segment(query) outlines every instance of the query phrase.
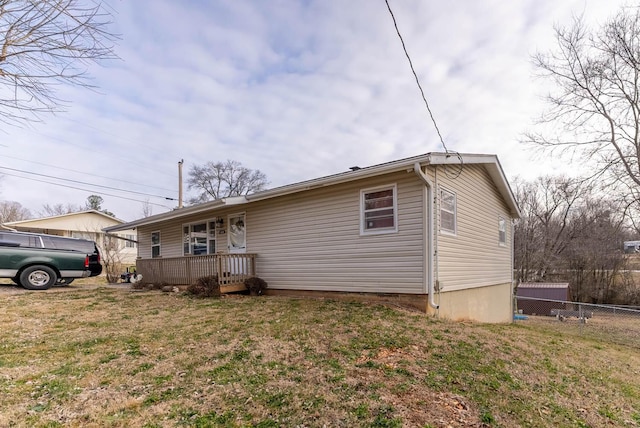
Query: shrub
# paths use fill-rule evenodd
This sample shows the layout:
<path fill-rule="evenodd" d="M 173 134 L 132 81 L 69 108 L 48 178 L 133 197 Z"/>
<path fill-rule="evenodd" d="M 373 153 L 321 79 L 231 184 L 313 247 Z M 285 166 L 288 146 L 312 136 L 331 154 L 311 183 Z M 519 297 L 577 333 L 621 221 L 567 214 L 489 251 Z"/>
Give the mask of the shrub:
<path fill-rule="evenodd" d="M 217 275 L 212 275 L 208 276 L 202 277 L 199 278 L 187 288 L 187 292 L 197 297 L 205 298 L 208 297 L 220 297 L 221 295 L 220 286 Z"/>
<path fill-rule="evenodd" d="M 149 284 L 143 281 L 142 281 L 140 282 L 132 283 L 131 286 L 132 289 L 137 290 L 143 290 L 147 289 L 147 286 Z"/>
<path fill-rule="evenodd" d="M 148 291 L 155 290 L 162 290 L 163 287 L 169 285 L 167 282 L 161 282 L 157 283 L 147 282 L 143 279 L 143 280 L 139 282 L 131 283 L 131 288 L 135 290 L 144 290 Z"/>
<path fill-rule="evenodd" d="M 266 281 L 258 277 L 249 277 L 244 282 L 245 287 L 249 290 L 251 295 L 261 295 L 267 287 L 268 285 Z"/>

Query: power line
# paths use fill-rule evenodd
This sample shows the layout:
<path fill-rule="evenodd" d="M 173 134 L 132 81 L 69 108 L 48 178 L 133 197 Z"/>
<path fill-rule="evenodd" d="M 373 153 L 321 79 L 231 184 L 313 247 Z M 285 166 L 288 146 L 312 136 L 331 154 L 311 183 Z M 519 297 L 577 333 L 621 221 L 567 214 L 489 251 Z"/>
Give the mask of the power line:
<path fill-rule="evenodd" d="M 100 195 L 109 196 L 122 199 L 143 203 L 149 203 L 149 204 L 169 209 L 173 209 L 173 208 L 163 205 L 146 201 L 143 201 L 135 199 L 103 192 L 96 192 L 93 190 L 76 187 L 63 184 L 59 183 L 55 183 L 47 181 L 29 177 L 24 177 L 19 175 L 8 173 L 2 173 L 5 175 L 34 181 L 62 187 L 93 193 L 99 193 Z"/>
<path fill-rule="evenodd" d="M 404 41 L 397 24 L 396 19 L 389 4 L 388 0 L 385 0 L 388 9 L 393 21 L 395 29 L 400 40 L 405 54 L 407 58 L 412 72 L 425 104 L 430 117 L 436 130 L 439 137 L 442 145 L 447 153 L 449 152 L 445 144 L 442 136 L 436 122 L 428 103 L 425 94 L 421 85 L 417 74 L 415 70 L 411 59 L 408 52 Z"/>
<path fill-rule="evenodd" d="M 54 179 L 68 182 L 77 183 L 94 187 L 98 187 L 113 190 L 129 193 L 141 195 L 151 197 L 161 198 L 167 200 L 178 200 L 175 198 L 167 197 L 159 195 L 148 194 L 146 193 L 129 190 L 122 189 L 109 186 L 94 184 L 76 180 L 69 179 L 43 174 L 23 170 L 1 166 L 0 165 L 0 169 L 4 169 L 12 171 Z"/>
<path fill-rule="evenodd" d="M 141 163 L 145 164 L 149 167 L 153 168 L 154 173 L 168 176 L 173 177 L 173 175 L 162 170 L 157 168 L 156 164 L 153 165 L 149 162 L 139 160 L 135 161 L 126 157 L 122 157 L 121 161 L 129 163 L 139 168 Z M 42 136 L 47 139 L 54 140 L 58 141 L 64 144 L 80 148 L 81 149 L 87 149 L 87 147 L 80 144 L 74 143 L 66 139 L 46 134 L 37 130 L 33 132 Z M 91 149 L 93 153 L 101 153 L 106 155 L 110 155 L 113 153 L 103 150 L 97 149 L 93 146 Z M 129 140 L 118 138 L 126 142 Z M 99 130 L 99 132 L 105 133 L 107 132 Z"/>
<path fill-rule="evenodd" d="M 0 154 L 0 157 L 4 157 L 12 159 L 24 161 L 33 164 L 41 165 L 50 167 L 55 168 L 61 170 L 73 172 L 106 179 L 115 181 L 119 181 L 124 183 L 138 185 L 145 187 L 172 192 L 176 192 L 176 190 L 143 184 L 138 183 L 116 178 L 109 177 L 91 173 L 85 172 L 44 163 L 35 161 L 2 154 Z"/>

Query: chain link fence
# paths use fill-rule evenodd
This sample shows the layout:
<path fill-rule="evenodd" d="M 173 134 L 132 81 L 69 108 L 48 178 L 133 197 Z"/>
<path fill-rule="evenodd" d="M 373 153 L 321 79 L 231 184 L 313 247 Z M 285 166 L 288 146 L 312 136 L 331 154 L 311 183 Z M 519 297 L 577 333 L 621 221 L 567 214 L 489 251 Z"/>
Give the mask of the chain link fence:
<path fill-rule="evenodd" d="M 550 328 L 564 333 L 580 335 L 603 341 L 640 348 L 640 307 L 635 307 L 612 305 L 602 305 L 527 297 L 516 296 L 516 312 L 514 318 L 516 322 L 545 324 L 545 328 Z"/>

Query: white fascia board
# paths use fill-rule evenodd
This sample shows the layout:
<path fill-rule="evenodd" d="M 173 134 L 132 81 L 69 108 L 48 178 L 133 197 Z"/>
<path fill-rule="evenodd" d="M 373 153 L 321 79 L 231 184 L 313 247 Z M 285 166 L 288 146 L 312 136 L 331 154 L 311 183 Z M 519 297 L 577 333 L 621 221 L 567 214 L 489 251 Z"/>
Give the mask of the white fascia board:
<path fill-rule="evenodd" d="M 507 203 L 510 209 L 512 217 L 516 220 L 522 216 L 511 188 L 507 180 L 501 165 L 496 155 L 482 154 L 435 153 L 429 155 L 429 164 L 434 165 L 459 165 L 462 161 L 462 168 L 465 164 L 469 165 L 474 164 L 483 164 L 487 170 L 497 188 Z"/>

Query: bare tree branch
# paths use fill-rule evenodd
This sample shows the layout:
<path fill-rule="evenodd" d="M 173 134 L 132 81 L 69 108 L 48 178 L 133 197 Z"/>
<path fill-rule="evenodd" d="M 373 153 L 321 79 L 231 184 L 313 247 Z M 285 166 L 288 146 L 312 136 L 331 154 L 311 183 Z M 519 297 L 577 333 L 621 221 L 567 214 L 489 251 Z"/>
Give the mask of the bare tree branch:
<path fill-rule="evenodd" d="M 113 50 L 113 43 L 118 37 L 108 30 L 112 16 L 99 5 L 86 6 L 79 0 L 0 0 L 0 121 L 13 124 L 39 119 L 40 114 L 61 111 L 65 102 L 56 96 L 55 86 L 63 83 L 92 88 L 86 72 L 90 63 L 117 58 Z"/>
<path fill-rule="evenodd" d="M 28 209 L 23 207 L 20 203 L 13 201 L 0 201 L 0 224 L 8 222 L 20 221 L 21 220 L 29 219 L 32 217 L 31 213 Z"/>
<path fill-rule="evenodd" d="M 188 188 L 199 192 L 198 196 L 190 200 L 191 203 L 198 203 L 227 197 L 245 195 L 265 189 L 268 182 L 265 174 L 258 170 L 252 170 L 242 166 L 239 162 L 232 160 L 228 160 L 225 162 L 208 162 L 202 166 L 196 165 L 192 166 L 188 174 L 189 176 L 187 180 Z"/>
<path fill-rule="evenodd" d="M 607 198 L 592 199 L 594 182 L 560 177 L 541 177 L 531 183 L 515 179 L 516 198 L 522 211 L 522 216 L 515 226 L 514 255 L 516 277 L 520 281 L 568 281 L 572 283 L 573 300 L 604 303 L 623 302 L 628 298 L 624 294 L 619 280 L 625 268 L 626 260 L 622 252 L 623 242 L 627 236 L 624 220 L 624 215 L 629 206 L 618 200 Z"/>
<path fill-rule="evenodd" d="M 574 161 L 593 166 L 593 175 L 599 175 L 611 185 L 616 185 L 618 191 L 640 185 L 640 9 L 622 8 L 620 12 L 599 28 L 592 31 L 586 27 L 581 17 L 575 18 L 573 24 L 567 28 L 556 27 L 557 50 L 551 52 L 535 54 L 533 61 L 541 76 L 554 84 L 554 91 L 546 97 L 549 108 L 540 119 L 540 125 L 554 125 L 553 135 L 548 132 L 528 132 L 522 140 L 552 154 L 570 155 Z M 640 199 L 635 202 L 640 206 Z"/>

